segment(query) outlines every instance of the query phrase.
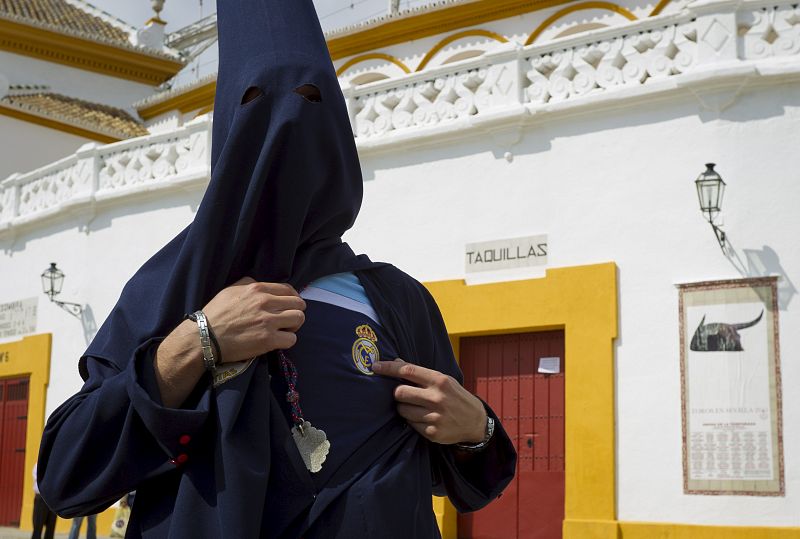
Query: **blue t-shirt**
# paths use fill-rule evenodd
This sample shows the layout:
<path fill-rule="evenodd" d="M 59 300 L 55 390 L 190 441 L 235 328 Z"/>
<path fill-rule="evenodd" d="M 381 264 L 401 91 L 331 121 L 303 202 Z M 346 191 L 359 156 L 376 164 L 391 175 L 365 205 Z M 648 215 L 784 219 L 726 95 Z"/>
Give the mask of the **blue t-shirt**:
<path fill-rule="evenodd" d="M 350 273 L 330 276 L 314 282 L 300 293 L 306 301 L 306 321 L 297 334 L 297 344 L 286 352 L 298 371 L 297 387 L 304 419 L 325 432 L 332 446 L 320 472 L 309 474 L 317 492 L 314 502 L 294 530 L 305 539 L 351 539 L 355 537 L 405 537 L 440 538 L 431 502 L 431 470 L 427 452 L 420 438 L 397 413 L 393 392 L 399 381 L 373 374 L 371 368 L 375 361 L 397 359 L 397 345 L 382 326 L 356 275 Z M 289 406 L 282 397 L 287 390 L 284 376 L 273 368 L 272 388 L 283 408 L 287 421 L 291 424 Z M 264 534 L 268 533 L 269 522 L 264 520 Z"/>
<path fill-rule="evenodd" d="M 285 354 L 294 363 L 298 373 L 297 389 L 304 418 L 315 427 L 324 431 L 331 444 L 330 451 L 320 471 L 311 475 L 318 489 L 323 488 L 334 471 L 378 430 L 397 416 L 393 393 L 397 380 L 374 375 L 371 368 L 374 361 L 397 358 L 396 348 L 382 328 L 361 284 L 355 274 L 345 273 L 326 277 L 312 283 L 300 293 L 306 301 L 306 322 L 297 333 L 298 343 Z M 278 395 L 284 395 L 286 384 L 282 376 L 272 376 Z"/>

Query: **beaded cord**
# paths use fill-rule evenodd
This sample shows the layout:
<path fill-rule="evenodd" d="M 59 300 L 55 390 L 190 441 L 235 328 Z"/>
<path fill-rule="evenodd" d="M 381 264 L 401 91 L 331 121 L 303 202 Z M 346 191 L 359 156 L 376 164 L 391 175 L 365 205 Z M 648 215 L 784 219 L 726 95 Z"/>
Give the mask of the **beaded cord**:
<path fill-rule="evenodd" d="M 300 395 L 296 388 L 298 379 L 298 373 L 294 364 L 286 355 L 283 351 L 279 351 L 279 356 L 282 370 L 288 389 L 286 395 L 286 400 L 290 405 L 291 409 L 290 411 L 293 422 L 302 432 L 302 428 L 304 421 L 302 410 L 300 406 Z"/>

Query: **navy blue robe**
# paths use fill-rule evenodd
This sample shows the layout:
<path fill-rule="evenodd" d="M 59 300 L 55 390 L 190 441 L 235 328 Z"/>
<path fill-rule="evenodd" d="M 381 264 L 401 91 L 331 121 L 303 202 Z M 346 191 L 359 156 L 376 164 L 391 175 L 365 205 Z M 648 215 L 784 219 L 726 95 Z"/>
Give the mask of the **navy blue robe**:
<path fill-rule="evenodd" d="M 89 377 L 83 389 L 53 413 L 44 432 L 39 467 L 43 499 L 62 516 L 69 517 L 101 511 L 131 490 L 138 490 L 128 529 L 129 538 L 346 538 L 375 537 L 405 539 L 439 537 L 431 507 L 430 494 L 447 495 L 459 511 L 477 510 L 496 498 L 514 475 L 516 459 L 514 447 L 500 424 L 486 451 L 465 457 L 452 448 L 428 442 L 397 418 L 384 426 L 356 451 L 350 464 L 371 461 L 365 472 L 355 474 L 344 465 L 336 473 L 347 480 L 321 494 L 296 450 L 281 406 L 270 386 L 268 358 L 258 359 L 250 368 L 215 389 L 209 379 L 203 380 L 181 410 L 162 407 L 151 361 L 158 338 L 144 344 L 124 371 L 100 359 L 87 362 Z M 427 289 L 391 265 L 357 273 L 399 357 L 462 379 L 441 316 Z M 408 470 L 410 461 L 417 474 L 397 473 L 400 468 Z M 315 501 L 319 493 L 327 499 Z"/>
<path fill-rule="evenodd" d="M 64 518 L 103 511 L 129 491 L 138 490 L 127 536 L 153 538 L 223 538 L 368 537 L 380 529 L 381 538 L 435 537 L 429 492 L 447 494 L 459 510 L 474 510 L 494 499 L 513 476 L 516 458 L 512 444 L 499 425 L 489 449 L 469 458 L 421 439 L 399 420 L 389 422 L 357 449 L 374 460 L 367 469 L 349 474 L 338 492 L 330 489 L 324 500 L 302 462 L 269 379 L 270 353 L 215 389 L 208 373 L 179 410 L 162 406 L 152 364 L 157 345 L 182 321 L 184 314 L 202 308 L 221 290 L 246 276 L 262 282 L 287 282 L 299 289 L 323 276 L 356 271 L 399 357 L 461 378 L 436 304 L 420 284 L 393 267 L 355 255 L 340 237 L 353 225 L 361 205 L 363 185 L 349 113 L 311 0 L 236 0 L 217 3 L 220 61 L 214 112 L 211 180 L 193 222 L 142 266 L 124 287 L 121 297 L 78 364 L 86 385 L 51 415 L 43 436 L 38 467 L 42 497 Z M 415 474 L 398 474 L 396 464 L 410 462 Z"/>

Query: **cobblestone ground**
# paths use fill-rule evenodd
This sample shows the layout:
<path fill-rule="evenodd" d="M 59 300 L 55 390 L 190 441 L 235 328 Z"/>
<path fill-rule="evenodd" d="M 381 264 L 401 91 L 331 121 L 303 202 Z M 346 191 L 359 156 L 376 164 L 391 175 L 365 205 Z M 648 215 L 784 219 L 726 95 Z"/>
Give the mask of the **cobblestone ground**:
<path fill-rule="evenodd" d="M 32 533 L 28 531 L 22 531 L 15 528 L 10 528 L 0 527 L 0 539 L 30 539 Z M 67 539 L 68 535 L 67 533 L 60 534 L 56 533 L 53 539 Z M 97 539 L 107 539 L 107 536 L 98 534 Z M 85 537 L 85 527 L 82 531 L 81 539 Z"/>

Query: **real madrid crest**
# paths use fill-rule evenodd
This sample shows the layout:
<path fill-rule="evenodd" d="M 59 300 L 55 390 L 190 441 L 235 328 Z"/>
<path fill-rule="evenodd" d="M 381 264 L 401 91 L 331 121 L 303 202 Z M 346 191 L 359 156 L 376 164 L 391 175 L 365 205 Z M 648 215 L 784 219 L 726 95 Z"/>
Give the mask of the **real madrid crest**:
<path fill-rule="evenodd" d="M 352 358 L 357 369 L 364 374 L 371 376 L 373 375 L 372 368 L 373 364 L 380 361 L 380 355 L 377 343 L 377 336 L 374 330 L 370 326 L 365 324 L 356 328 L 355 333 L 359 338 L 354 342 L 352 350 Z"/>

